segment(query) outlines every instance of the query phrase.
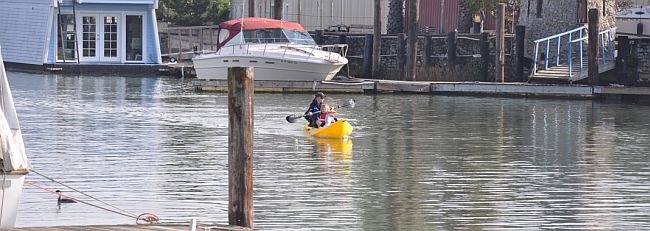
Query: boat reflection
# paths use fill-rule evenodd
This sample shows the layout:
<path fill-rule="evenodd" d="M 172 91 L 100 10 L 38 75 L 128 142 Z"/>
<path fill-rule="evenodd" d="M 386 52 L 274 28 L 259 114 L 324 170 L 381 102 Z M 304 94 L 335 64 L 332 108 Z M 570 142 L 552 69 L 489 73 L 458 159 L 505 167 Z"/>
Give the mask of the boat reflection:
<path fill-rule="evenodd" d="M 324 158 L 339 159 L 352 159 L 352 139 L 334 139 L 318 138 L 314 138 L 313 141 L 315 143 L 316 147 L 318 153 L 321 158 L 326 157 Z"/>

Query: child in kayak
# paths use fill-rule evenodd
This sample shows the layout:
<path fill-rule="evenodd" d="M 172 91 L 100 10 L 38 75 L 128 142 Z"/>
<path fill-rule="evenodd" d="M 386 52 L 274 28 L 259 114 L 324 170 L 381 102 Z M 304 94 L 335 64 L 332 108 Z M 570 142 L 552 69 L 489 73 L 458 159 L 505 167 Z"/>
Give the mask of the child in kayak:
<path fill-rule="evenodd" d="M 333 108 L 329 105 L 325 104 L 322 108 L 322 112 L 320 114 L 318 122 L 317 121 L 318 127 L 325 127 L 335 122 L 337 120 L 334 118 L 334 114 L 336 114 L 336 113 Z"/>
<path fill-rule="evenodd" d="M 309 121 L 309 126 L 312 127 L 318 127 L 318 123 L 317 122 L 321 113 L 321 106 L 323 102 L 325 97 L 326 97 L 324 93 L 320 92 L 317 92 L 314 97 L 314 98 L 307 111 L 305 114 L 305 119 Z"/>

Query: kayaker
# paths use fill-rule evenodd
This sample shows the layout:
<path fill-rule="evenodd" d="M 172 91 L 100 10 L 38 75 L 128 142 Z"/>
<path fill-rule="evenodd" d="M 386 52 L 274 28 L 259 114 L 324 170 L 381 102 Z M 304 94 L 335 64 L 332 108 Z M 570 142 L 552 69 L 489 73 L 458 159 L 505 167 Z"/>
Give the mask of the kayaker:
<path fill-rule="evenodd" d="M 322 106 L 322 111 L 320 114 L 318 122 L 317 121 L 318 127 L 325 127 L 335 122 L 337 120 L 334 118 L 334 114 L 336 114 L 336 113 L 330 105 L 326 104 Z"/>
<path fill-rule="evenodd" d="M 318 125 L 317 121 L 318 121 L 321 110 L 321 106 L 325 98 L 325 94 L 321 92 L 317 92 L 314 96 L 314 98 L 311 103 L 306 113 L 305 112 L 305 117 L 309 122 L 309 126 L 312 127 L 318 127 Z"/>

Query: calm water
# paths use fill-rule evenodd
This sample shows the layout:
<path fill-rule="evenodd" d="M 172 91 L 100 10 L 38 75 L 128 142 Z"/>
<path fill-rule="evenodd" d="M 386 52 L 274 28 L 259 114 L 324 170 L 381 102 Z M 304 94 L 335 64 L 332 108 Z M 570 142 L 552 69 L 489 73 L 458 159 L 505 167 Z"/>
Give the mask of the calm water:
<path fill-rule="evenodd" d="M 650 106 L 629 104 L 608 104 L 595 101 L 461 97 L 415 95 L 330 95 L 329 103 L 341 103 L 350 98 L 357 100 L 357 108 L 340 110 L 340 117 L 348 118 L 355 127 L 351 143 L 311 139 L 302 134 L 302 123 L 288 124 L 284 119 L 285 115 L 303 112 L 310 101 L 309 94 L 257 94 L 255 100 L 255 144 L 254 175 L 256 228 L 263 230 L 360 230 L 543 229 L 650 229 Z M 227 223 L 227 94 L 196 94 L 184 83 L 174 79 L 155 78 L 85 77 L 61 77 L 8 72 L 29 156 L 36 170 L 65 182 L 74 187 L 134 213 L 151 212 L 158 214 L 165 222 L 183 222 L 193 218 L 208 222 Z M 18 227 L 97 224 L 133 224 L 133 220 L 81 204 L 68 204 L 58 207 L 54 195 L 26 184 L 19 213 Z M 65 189 L 31 173 L 27 180 L 48 188 Z"/>

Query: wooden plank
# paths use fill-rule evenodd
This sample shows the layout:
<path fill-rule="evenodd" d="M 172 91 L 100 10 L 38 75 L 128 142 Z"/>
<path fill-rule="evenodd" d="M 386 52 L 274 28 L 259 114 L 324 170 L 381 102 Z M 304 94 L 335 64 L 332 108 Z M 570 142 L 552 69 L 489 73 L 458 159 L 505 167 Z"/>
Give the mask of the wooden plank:
<path fill-rule="evenodd" d="M 31 227 L 25 228 L 5 229 L 3 230 L 10 231 L 186 231 L 190 229 L 188 225 L 116 225 L 98 225 L 96 226 L 67 226 L 45 227 Z M 219 230 L 224 231 L 239 231 L 252 230 L 247 228 L 236 226 L 218 225 L 206 226 L 202 225 L 198 225 L 196 230 L 210 230 L 215 231 Z"/>

